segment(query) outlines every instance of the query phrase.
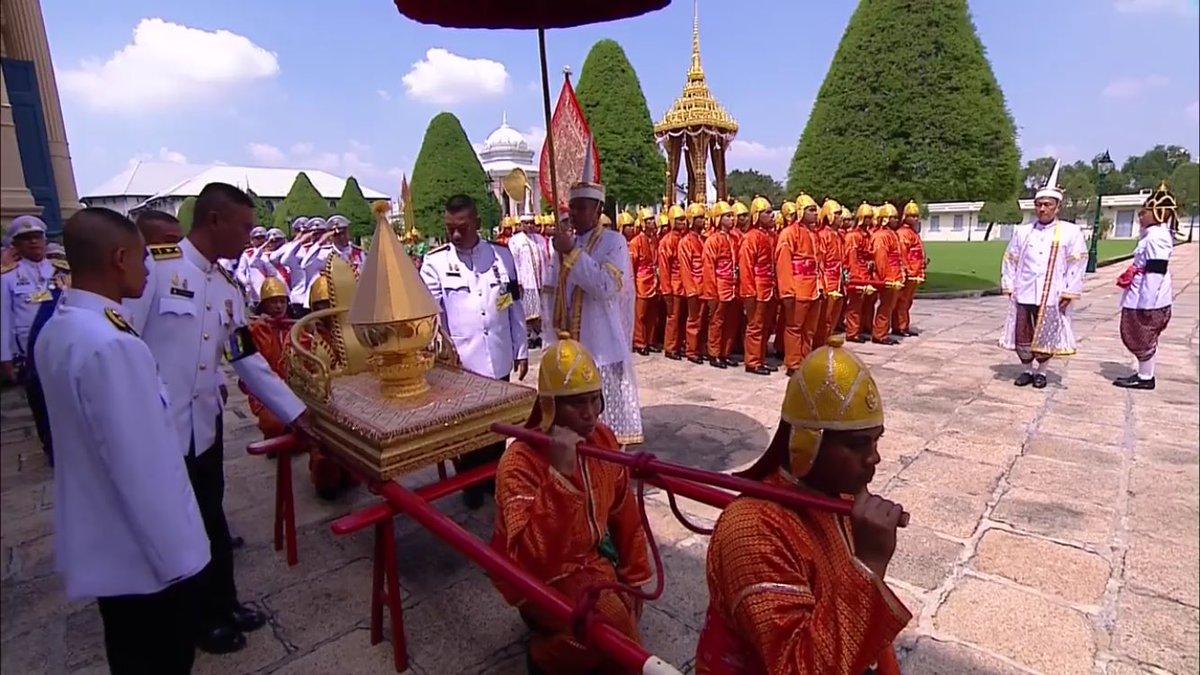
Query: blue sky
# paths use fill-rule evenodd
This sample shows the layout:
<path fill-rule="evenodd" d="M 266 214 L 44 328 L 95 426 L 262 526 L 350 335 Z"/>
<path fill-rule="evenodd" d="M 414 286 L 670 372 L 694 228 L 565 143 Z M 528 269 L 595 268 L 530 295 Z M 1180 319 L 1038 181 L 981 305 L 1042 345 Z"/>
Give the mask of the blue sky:
<path fill-rule="evenodd" d="M 43 5 L 79 187 L 84 193 L 140 157 L 192 162 L 312 167 L 357 175 L 364 184 L 395 195 L 401 172 L 410 172 L 429 118 L 444 109 L 458 115 L 472 141 L 481 143 L 507 110 L 509 123 L 539 142 L 543 127 L 535 32 L 444 29 L 418 24 L 399 15 L 389 0 L 273 0 L 124 0 L 99 11 L 79 0 L 57 0 Z M 1067 160 L 1086 158 L 1107 147 L 1118 161 L 1158 143 L 1181 144 L 1198 154 L 1200 79 L 1196 0 L 970 0 L 971 13 L 1017 124 L 1025 158 L 1054 152 Z M 700 0 L 702 50 L 710 87 L 742 126 L 730 165 L 757 168 L 782 178 L 813 101 L 856 3 L 848 0 Z M 692 2 L 677 0 L 664 10 L 631 20 L 549 32 L 548 53 L 556 97 L 563 64 L 579 72 L 591 44 L 611 36 L 622 44 L 640 78 L 653 118 L 659 119 L 682 89 L 690 51 Z"/>

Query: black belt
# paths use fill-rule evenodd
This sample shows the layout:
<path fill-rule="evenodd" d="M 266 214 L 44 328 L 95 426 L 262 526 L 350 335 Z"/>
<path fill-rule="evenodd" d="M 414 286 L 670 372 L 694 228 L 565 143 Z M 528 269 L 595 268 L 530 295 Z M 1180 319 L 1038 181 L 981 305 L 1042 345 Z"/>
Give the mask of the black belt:
<path fill-rule="evenodd" d="M 1168 269 L 1168 259 L 1152 259 L 1146 261 L 1144 268 L 1144 272 L 1148 274 L 1165 274 Z"/>

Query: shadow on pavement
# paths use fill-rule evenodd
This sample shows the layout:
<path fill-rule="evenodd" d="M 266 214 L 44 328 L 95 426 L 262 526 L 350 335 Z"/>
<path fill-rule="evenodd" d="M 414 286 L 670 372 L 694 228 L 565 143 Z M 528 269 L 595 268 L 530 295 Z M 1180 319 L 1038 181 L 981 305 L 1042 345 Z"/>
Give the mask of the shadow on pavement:
<path fill-rule="evenodd" d="M 747 464 L 755 459 L 765 450 L 778 419 L 777 413 L 771 415 L 770 429 L 757 419 L 741 412 L 704 405 L 670 404 L 643 408 L 643 423 L 646 442 L 633 449 L 652 453 L 662 460 L 709 470 L 729 471 Z"/>

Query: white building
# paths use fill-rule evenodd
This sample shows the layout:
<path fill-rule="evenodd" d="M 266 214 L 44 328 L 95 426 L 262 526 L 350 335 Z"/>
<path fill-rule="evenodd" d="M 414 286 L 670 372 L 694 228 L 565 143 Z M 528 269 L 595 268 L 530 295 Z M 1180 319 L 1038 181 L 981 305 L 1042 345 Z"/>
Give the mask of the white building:
<path fill-rule="evenodd" d="M 83 196 L 80 200 L 88 206 L 106 207 L 127 215 L 142 209 L 150 208 L 176 214 L 185 198 L 197 196 L 205 185 L 212 182 L 224 182 L 252 191 L 272 209 L 286 197 L 299 172 L 305 173 L 319 194 L 333 206 L 340 197 L 347 180 L 320 170 L 229 166 L 225 165 L 206 166 L 160 162 L 139 161 Z M 360 184 L 364 197 L 369 201 L 391 199 L 388 195 Z"/>
<path fill-rule="evenodd" d="M 488 136 L 478 154 L 481 163 L 488 177 L 489 188 L 502 206 L 503 214 L 518 214 L 524 212 L 524 205 L 515 203 L 503 192 L 502 179 L 516 168 L 523 169 L 528 179 L 530 188 L 533 192 L 533 208 L 536 213 L 541 211 L 539 176 L 539 161 L 535 161 L 534 153 L 525 137 L 518 131 L 507 124 L 506 114 L 503 114 L 501 125 Z"/>

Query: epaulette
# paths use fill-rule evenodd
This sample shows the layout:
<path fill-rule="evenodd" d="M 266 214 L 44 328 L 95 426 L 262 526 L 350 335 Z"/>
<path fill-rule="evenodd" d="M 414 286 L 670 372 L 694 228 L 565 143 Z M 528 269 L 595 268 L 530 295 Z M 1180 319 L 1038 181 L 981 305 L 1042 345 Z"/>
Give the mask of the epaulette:
<path fill-rule="evenodd" d="M 18 268 L 18 263 L 15 261 L 7 263 L 0 267 L 0 274 L 6 274 Z"/>
<path fill-rule="evenodd" d="M 449 249 L 451 245 L 447 243 L 429 250 L 426 255 L 430 255 L 436 253 Z"/>
<path fill-rule="evenodd" d="M 118 330 L 135 336 L 139 336 L 137 332 L 126 320 L 122 315 L 113 308 L 110 307 L 105 309 L 104 315 Z"/>
<path fill-rule="evenodd" d="M 182 250 L 177 244 L 163 244 L 161 245 L 151 245 L 147 247 L 150 254 L 154 260 L 159 261 L 178 259 L 182 257 Z"/>
<path fill-rule="evenodd" d="M 69 263 L 65 260 L 57 259 L 51 259 L 51 264 L 57 269 L 69 273 L 71 270 Z"/>

